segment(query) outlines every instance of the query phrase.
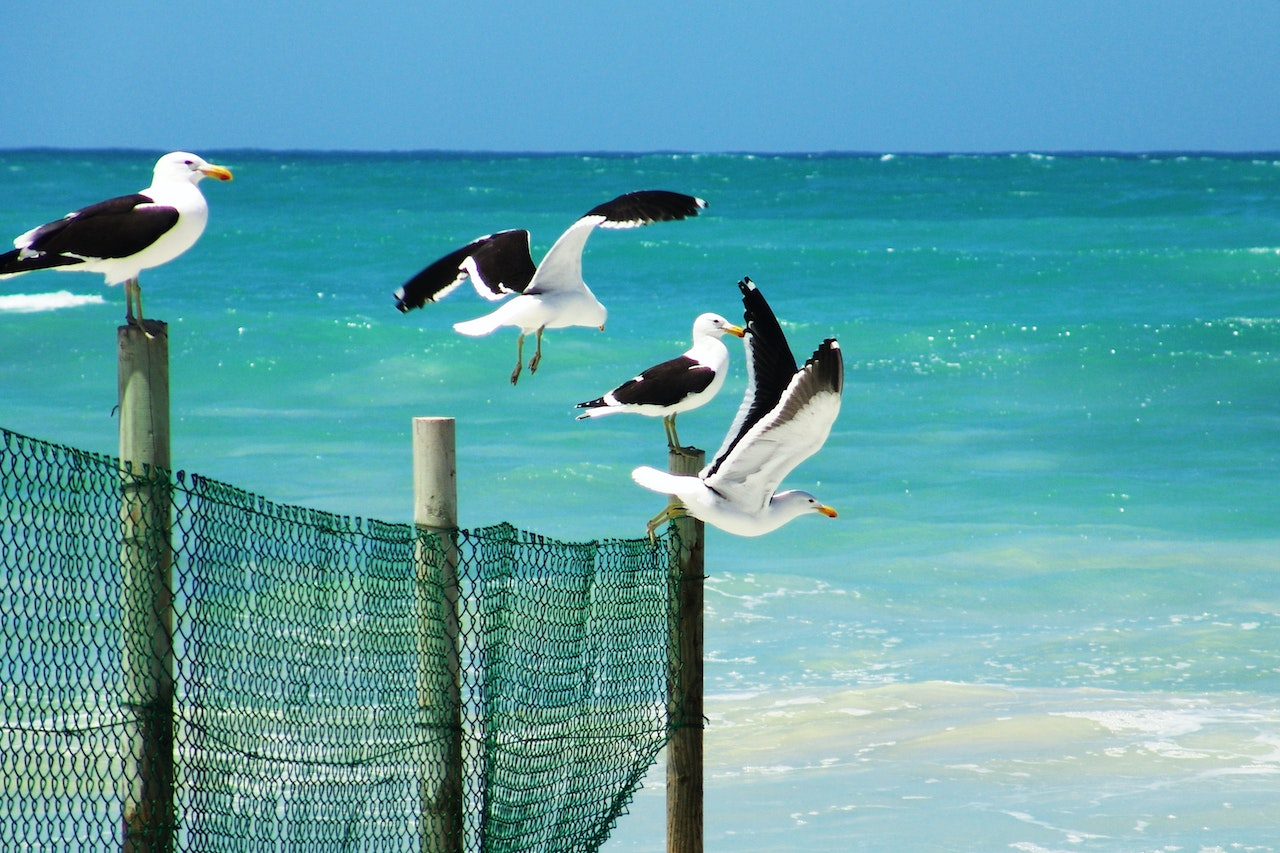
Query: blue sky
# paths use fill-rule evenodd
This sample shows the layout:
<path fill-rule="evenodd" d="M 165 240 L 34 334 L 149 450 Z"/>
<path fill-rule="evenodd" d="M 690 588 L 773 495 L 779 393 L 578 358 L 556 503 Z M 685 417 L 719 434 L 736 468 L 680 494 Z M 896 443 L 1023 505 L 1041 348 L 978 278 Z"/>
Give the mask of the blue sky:
<path fill-rule="evenodd" d="M 238 0 L 203 3 L 71 0 L 27 6 L 25 15 L 8 15 L 0 45 L 0 147 L 214 148 L 552 151 L 741 151 L 1280 150 L 1280 0 L 1125 2 L 1013 0 L 858 2 L 649 0 L 643 3 L 555 0 L 540 3 L 316 0 Z"/>

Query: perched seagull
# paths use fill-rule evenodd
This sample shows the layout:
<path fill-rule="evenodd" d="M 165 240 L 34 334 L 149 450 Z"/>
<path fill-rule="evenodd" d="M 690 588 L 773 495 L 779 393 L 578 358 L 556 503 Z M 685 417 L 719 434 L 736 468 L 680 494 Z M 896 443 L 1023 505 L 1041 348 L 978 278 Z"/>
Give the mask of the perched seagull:
<path fill-rule="evenodd" d="M 729 360 L 729 353 L 722 339 L 727 334 L 742 338 L 746 330 L 713 313 L 703 313 L 695 319 L 692 329 L 692 346 L 681 355 L 651 367 L 602 396 L 575 406 L 586 410 L 577 416 L 578 420 L 621 412 L 632 412 L 653 417 L 662 417 L 669 448 L 678 453 L 686 453 L 679 441 L 675 425 L 676 415 L 707 403 L 717 394 L 725 381 Z"/>
<path fill-rule="evenodd" d="M 206 226 L 208 215 L 207 203 L 197 185 L 207 175 L 223 181 L 232 180 L 232 172 L 188 152 L 172 152 L 161 157 L 155 164 L 151 186 L 137 193 L 110 199 L 67 214 L 63 218 L 32 229 L 14 239 L 15 250 L 0 255 L 0 279 L 40 269 L 103 273 L 107 285 L 125 284 L 127 322 L 143 325 L 139 272 L 169 262 L 193 246 Z"/>
<path fill-rule="evenodd" d="M 652 222 L 677 220 L 697 215 L 707 202 L 692 196 L 660 190 L 630 192 L 592 208 L 561 235 L 537 267 L 532 260 L 529 231 L 520 229 L 486 235 L 432 263 L 395 292 L 397 308 L 403 313 L 444 297 L 469 277 L 480 296 L 495 302 L 515 293 L 519 295 L 486 316 L 454 324 L 455 331 L 468 336 L 484 336 L 505 325 L 520 328 L 517 344 L 517 362 L 509 380 L 516 385 L 521 371 L 523 342 L 526 334 L 537 333 L 537 349 L 529 364 L 530 373 L 536 372 L 541 358 L 541 342 L 544 329 L 577 326 L 604 328 L 607 312 L 583 281 L 581 267 L 583 250 L 588 236 L 597 226 L 615 229 L 638 227 Z"/>
<path fill-rule="evenodd" d="M 747 536 L 765 535 L 808 511 L 835 518 L 837 512 L 806 492 L 794 490 L 775 492 L 784 477 L 823 445 L 839 412 L 843 380 L 843 362 L 837 341 L 827 338 L 799 370 L 775 315 L 752 281 L 746 278 L 739 283 L 744 301 L 748 382 L 744 398 L 733 423 L 713 461 L 696 476 L 673 475 L 644 465 L 633 470 L 633 479 L 643 487 L 673 497 L 668 507 L 647 524 L 651 540 L 658 525 L 676 517 L 691 516 L 733 534 Z"/>

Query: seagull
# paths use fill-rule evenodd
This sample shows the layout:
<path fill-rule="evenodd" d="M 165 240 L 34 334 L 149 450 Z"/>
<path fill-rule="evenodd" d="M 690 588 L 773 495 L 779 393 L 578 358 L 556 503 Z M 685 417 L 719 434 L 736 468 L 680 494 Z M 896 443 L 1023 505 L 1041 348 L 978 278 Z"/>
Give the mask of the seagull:
<path fill-rule="evenodd" d="M 503 326 L 518 327 L 517 362 L 509 380 L 516 385 L 522 369 L 524 336 L 536 332 L 537 349 L 529 364 L 529 373 L 535 373 L 541 359 L 542 336 L 545 329 L 578 326 L 604 328 L 607 312 L 582 279 L 582 254 L 587 238 L 597 226 L 614 229 L 638 227 L 654 222 L 678 220 L 697 215 L 708 203 L 693 196 L 662 190 L 644 190 L 627 193 L 592 208 L 559 237 L 538 266 L 532 260 L 529 231 L 518 228 L 484 236 L 430 264 L 395 292 L 396 306 L 403 313 L 444 297 L 469 277 L 478 293 L 487 300 L 498 301 L 517 293 L 514 298 L 486 316 L 454 324 L 455 331 L 468 336 L 484 336 Z"/>
<path fill-rule="evenodd" d="M 107 285 L 125 283 L 127 323 L 143 326 L 139 273 L 172 260 L 194 245 L 207 224 L 208 206 L 197 185 L 206 176 L 223 181 L 232 180 L 232 172 L 188 152 L 172 152 L 161 157 L 155 164 L 151 186 L 137 193 L 110 199 L 72 212 L 60 219 L 29 230 L 13 240 L 15 249 L 0 255 L 0 279 L 42 269 L 102 273 Z"/>
<path fill-rule="evenodd" d="M 729 353 L 722 339 L 727 334 L 742 338 L 746 331 L 716 313 L 703 313 L 695 319 L 692 329 L 692 346 L 681 355 L 651 367 L 602 396 L 576 405 L 585 411 L 577 416 L 578 420 L 621 412 L 631 412 L 663 419 L 669 449 L 678 453 L 687 454 L 680 443 L 675 426 L 676 415 L 707 403 L 717 394 L 725 381 L 729 360 Z"/>
<path fill-rule="evenodd" d="M 748 277 L 739 282 L 744 302 L 748 383 L 741 406 L 714 460 L 695 476 L 670 474 L 647 466 L 637 467 L 631 476 L 642 487 L 672 496 L 670 505 L 646 526 L 652 541 L 656 526 L 676 517 L 691 516 L 735 535 L 756 536 L 770 532 L 809 511 L 836 518 L 837 512 L 805 491 L 775 491 L 784 477 L 823 445 L 839 412 L 843 380 L 843 361 L 837 340 L 826 338 L 799 369 L 777 320 L 758 288 Z"/>

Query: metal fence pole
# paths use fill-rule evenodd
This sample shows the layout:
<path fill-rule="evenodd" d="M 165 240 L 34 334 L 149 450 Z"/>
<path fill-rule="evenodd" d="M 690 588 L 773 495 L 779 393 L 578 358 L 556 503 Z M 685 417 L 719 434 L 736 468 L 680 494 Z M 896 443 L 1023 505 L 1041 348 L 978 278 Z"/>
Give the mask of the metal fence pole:
<path fill-rule="evenodd" d="M 670 681 L 669 712 L 674 727 L 667 749 L 667 853 L 703 853 L 703 667 L 704 523 L 689 516 L 675 520 L 678 542 L 678 582 L 672 627 L 680 664 Z M 704 452 L 695 448 L 684 448 L 685 453 L 670 452 L 669 472 L 680 475 L 695 475 L 703 468 Z"/>
<path fill-rule="evenodd" d="M 435 534 L 441 543 L 442 554 L 418 544 L 415 556 L 418 578 L 419 647 L 418 700 L 421 717 L 434 748 L 420 772 L 419 789 L 421 807 L 420 846 L 422 853 L 455 853 L 462 850 L 464 833 L 459 641 L 456 460 L 455 423 L 453 418 L 413 418 L 414 523 L 420 528 Z"/>
<path fill-rule="evenodd" d="M 118 372 L 119 436 L 122 484 L 122 630 L 123 708 L 131 715 L 125 737 L 125 772 L 122 823 L 123 853 L 167 853 L 173 849 L 175 821 L 173 703 L 174 686 L 172 584 L 169 403 L 167 325 L 151 321 L 151 337 L 135 324 L 118 327 Z"/>

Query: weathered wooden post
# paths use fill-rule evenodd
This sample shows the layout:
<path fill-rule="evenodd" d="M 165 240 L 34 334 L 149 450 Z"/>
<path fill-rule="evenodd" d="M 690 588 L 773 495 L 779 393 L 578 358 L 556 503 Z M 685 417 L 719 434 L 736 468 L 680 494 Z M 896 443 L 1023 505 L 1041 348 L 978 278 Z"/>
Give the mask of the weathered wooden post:
<path fill-rule="evenodd" d="M 420 770 L 419 789 L 421 807 L 420 844 L 421 853 L 455 853 L 462 850 L 464 838 L 459 628 L 455 420 L 451 418 L 413 418 L 414 525 L 435 535 L 441 544 L 439 553 L 419 542 L 416 548 L 419 633 L 418 701 L 421 719 L 435 748 Z"/>
<path fill-rule="evenodd" d="M 679 666 L 670 679 L 669 713 L 674 727 L 667 749 L 667 853 L 703 853 L 703 637 L 704 565 L 704 523 L 690 517 L 676 519 L 678 581 L 672 628 L 678 647 Z M 683 453 L 669 453 L 669 470 L 672 474 L 696 475 L 703 466 L 704 452 L 695 448 L 685 448 Z"/>
<path fill-rule="evenodd" d="M 123 853 L 167 853 L 173 849 L 175 816 L 174 801 L 172 550 L 171 542 L 170 445 L 167 324 L 149 321 L 150 334 L 133 324 L 118 327 L 118 374 L 119 438 L 122 485 L 122 631 L 123 707 L 130 716 L 125 737 L 125 770 L 122 823 Z"/>

